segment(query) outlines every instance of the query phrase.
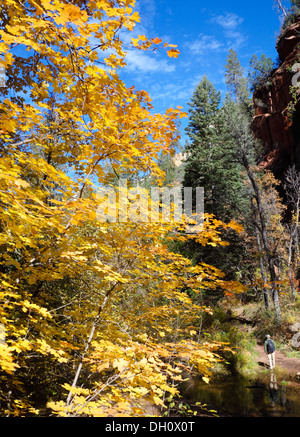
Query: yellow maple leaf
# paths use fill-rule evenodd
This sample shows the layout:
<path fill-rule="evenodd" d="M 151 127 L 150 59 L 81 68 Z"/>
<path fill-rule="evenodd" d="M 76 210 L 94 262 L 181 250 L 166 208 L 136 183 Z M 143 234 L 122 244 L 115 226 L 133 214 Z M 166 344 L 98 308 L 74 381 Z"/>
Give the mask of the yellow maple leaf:
<path fill-rule="evenodd" d="M 121 372 L 128 366 L 129 362 L 122 358 L 118 359 L 115 359 L 113 362 L 113 367 L 117 368 L 119 372 Z"/>
<path fill-rule="evenodd" d="M 170 49 L 172 50 L 168 50 L 167 53 L 170 58 L 177 58 L 179 56 L 180 52 L 178 49 Z"/>

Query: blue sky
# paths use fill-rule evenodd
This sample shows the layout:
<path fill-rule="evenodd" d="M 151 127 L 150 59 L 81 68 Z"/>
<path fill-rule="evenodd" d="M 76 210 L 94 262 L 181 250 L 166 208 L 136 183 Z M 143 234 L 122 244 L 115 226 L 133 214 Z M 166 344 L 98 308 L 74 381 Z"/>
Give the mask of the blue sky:
<path fill-rule="evenodd" d="M 133 85 L 148 92 L 153 101 L 155 112 L 163 112 L 170 107 L 182 106 L 187 111 L 187 104 L 191 97 L 195 88 L 205 73 L 223 95 L 227 92 L 224 80 L 224 67 L 229 49 L 235 50 L 243 67 L 247 71 L 251 57 L 254 53 L 259 57 L 264 53 L 275 61 L 278 55 L 275 48 L 276 38 L 280 29 L 280 19 L 274 6 L 274 0 L 204 0 L 136 0 L 136 8 L 140 14 L 141 20 L 130 37 L 135 37 L 139 34 L 144 34 L 148 37 L 158 37 L 171 44 L 177 44 L 181 53 L 178 59 L 169 58 L 163 51 L 157 52 L 140 52 L 129 50 L 127 57 L 127 66 L 121 75 L 127 85 Z M 183 121 L 182 132 L 187 122 Z"/>

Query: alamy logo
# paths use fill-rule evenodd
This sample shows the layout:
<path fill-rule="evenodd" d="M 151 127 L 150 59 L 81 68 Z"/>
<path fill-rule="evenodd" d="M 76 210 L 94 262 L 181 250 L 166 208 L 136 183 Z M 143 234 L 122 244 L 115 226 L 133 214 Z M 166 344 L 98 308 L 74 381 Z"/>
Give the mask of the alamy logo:
<path fill-rule="evenodd" d="M 300 63 L 295 63 L 291 69 L 292 72 L 295 73 L 292 78 L 292 83 L 293 87 L 297 88 L 300 87 L 300 80 L 299 82 L 300 76 Z"/>
<path fill-rule="evenodd" d="M 194 234 L 199 232 L 203 229 L 204 221 L 204 189 L 199 187 L 194 189 L 191 187 L 151 187 L 149 190 L 138 186 L 129 188 L 127 179 L 121 179 L 118 188 L 114 187 L 108 187 L 100 188 L 97 193 L 98 206 L 97 211 L 97 219 L 102 222 L 117 222 L 124 223 L 128 222 L 141 223 L 171 223 L 175 226 L 185 224 L 185 231 L 190 234 Z"/>
<path fill-rule="evenodd" d="M 3 87 L 5 87 L 6 83 L 5 67 L 0 63 L 0 88 Z"/>

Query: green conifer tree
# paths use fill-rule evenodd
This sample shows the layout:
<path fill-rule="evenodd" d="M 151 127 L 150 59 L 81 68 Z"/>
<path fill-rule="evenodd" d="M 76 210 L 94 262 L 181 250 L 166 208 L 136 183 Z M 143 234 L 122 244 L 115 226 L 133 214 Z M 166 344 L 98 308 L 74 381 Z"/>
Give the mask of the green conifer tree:
<path fill-rule="evenodd" d="M 250 60 L 248 77 L 249 81 L 250 89 L 253 92 L 260 86 L 266 82 L 274 67 L 274 64 L 271 58 L 263 54 L 260 59 L 255 55 L 252 56 Z"/>
<path fill-rule="evenodd" d="M 228 88 L 230 94 L 234 101 L 238 103 L 248 103 L 249 98 L 249 94 L 247 86 L 247 80 L 244 75 L 244 70 L 241 65 L 236 52 L 232 49 L 230 49 L 226 62 L 225 69 L 225 82 Z"/>
<path fill-rule="evenodd" d="M 223 110 L 220 106 L 221 98 L 220 94 L 208 79 L 204 77 L 197 87 L 190 102 L 189 121 L 186 131 L 190 140 L 186 147 L 187 157 L 183 181 L 184 187 L 204 187 L 205 191 L 205 211 L 213 214 L 223 220 L 232 219 L 232 205 L 235 204 L 242 190 L 242 185 L 240 171 L 238 164 L 234 161 L 232 144 L 227 140 L 226 127 Z"/>
<path fill-rule="evenodd" d="M 296 18 L 300 13 L 300 0 L 290 0 L 289 3 L 289 9 L 288 6 L 280 0 L 275 0 L 275 2 L 279 10 L 279 11 L 283 16 L 283 23 L 281 28 L 281 32 L 284 32 L 285 29 L 294 23 Z"/>
<path fill-rule="evenodd" d="M 243 179 L 241 172 L 241 166 L 235 158 L 232 140 L 228 134 L 224 110 L 221 106 L 221 96 L 212 83 L 205 76 L 196 88 L 190 103 L 189 122 L 186 131 L 190 140 L 186 146 L 187 157 L 184 172 L 183 183 L 184 187 L 203 187 L 205 191 L 204 208 L 206 213 L 213 214 L 219 219 L 227 221 L 237 218 L 239 209 L 243 209 L 242 203 L 245 201 Z M 242 247 L 236 234 L 224 234 L 223 238 L 231 243 L 231 257 L 228 257 L 227 249 L 222 247 L 214 248 L 203 248 L 191 243 L 184 246 L 184 254 L 197 262 L 208 262 L 213 259 L 219 268 L 227 273 L 228 277 L 235 279 L 236 267 L 244 256 Z"/>

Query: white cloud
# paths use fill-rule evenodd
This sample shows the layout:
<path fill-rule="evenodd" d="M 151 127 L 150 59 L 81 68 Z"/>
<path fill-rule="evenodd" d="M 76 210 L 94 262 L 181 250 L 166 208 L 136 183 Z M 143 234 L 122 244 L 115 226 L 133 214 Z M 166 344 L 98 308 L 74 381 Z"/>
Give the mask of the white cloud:
<path fill-rule="evenodd" d="M 235 30 L 239 25 L 243 23 L 244 19 L 233 13 L 226 13 L 226 14 L 213 17 L 211 21 L 214 23 L 216 23 L 221 26 L 224 30 L 229 31 Z"/>
<path fill-rule="evenodd" d="M 209 35 L 205 35 L 201 34 L 197 40 L 190 44 L 190 48 L 194 53 L 198 54 L 202 54 L 206 51 L 220 51 L 224 49 L 224 44 L 220 41 L 218 40 L 214 37 Z"/>
<path fill-rule="evenodd" d="M 208 53 L 227 52 L 231 48 L 237 50 L 245 41 L 245 37 L 239 29 L 240 25 L 243 23 L 244 19 L 233 13 L 226 13 L 214 17 L 210 19 L 210 23 L 216 24 L 222 28 L 223 32 L 223 38 L 217 38 L 212 35 L 200 34 L 198 38 L 194 41 L 190 43 L 189 48 L 194 54 L 201 55 Z"/>
<path fill-rule="evenodd" d="M 246 38 L 240 29 L 241 24 L 244 22 L 244 18 L 241 17 L 236 14 L 229 12 L 216 16 L 211 19 L 211 22 L 218 25 L 223 29 L 226 42 L 227 49 L 229 47 L 235 50 L 237 50 L 243 45 L 246 40 Z"/>
<path fill-rule="evenodd" d="M 134 71 L 138 71 L 142 73 L 151 73 L 155 72 L 164 73 L 170 73 L 175 71 L 175 66 L 170 64 L 167 60 L 161 59 L 154 54 L 150 55 L 142 51 L 136 50 L 129 50 L 126 55 L 125 61 L 126 63 L 125 71 L 133 72 Z"/>
<path fill-rule="evenodd" d="M 142 18 L 143 25 L 149 29 L 153 27 L 155 19 L 156 13 L 156 5 L 155 0 L 137 0 L 136 3 L 135 8 L 140 14 Z"/>
<path fill-rule="evenodd" d="M 145 51 L 139 50 L 131 46 L 131 39 L 136 38 L 140 35 L 144 35 L 149 38 L 153 37 L 153 32 L 152 28 L 155 20 L 156 12 L 156 5 L 155 0 L 136 0 L 136 9 L 140 14 L 142 19 L 140 23 L 137 23 L 132 32 L 128 32 L 127 30 L 121 30 L 119 33 L 120 38 L 124 44 L 124 48 L 126 52 L 124 72 L 127 73 L 131 73 L 138 72 L 142 74 L 153 73 L 171 73 L 175 71 L 176 67 L 168 57 L 164 50 L 161 50 L 161 54 L 157 52 Z M 164 42 L 168 42 L 169 36 L 162 37 Z"/>
<path fill-rule="evenodd" d="M 191 93 L 193 89 L 189 83 L 185 84 L 181 81 L 177 79 L 176 81 L 167 83 L 166 82 L 162 83 L 156 83 L 151 86 L 149 90 L 150 96 L 152 98 L 155 100 L 165 101 L 167 105 L 176 103 L 181 105 L 189 100 Z"/>

